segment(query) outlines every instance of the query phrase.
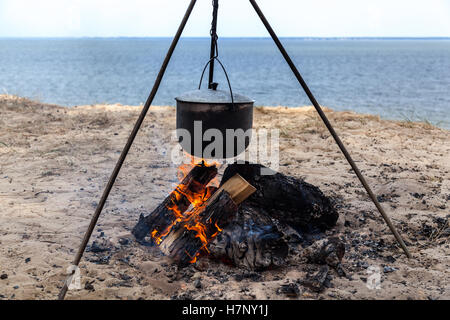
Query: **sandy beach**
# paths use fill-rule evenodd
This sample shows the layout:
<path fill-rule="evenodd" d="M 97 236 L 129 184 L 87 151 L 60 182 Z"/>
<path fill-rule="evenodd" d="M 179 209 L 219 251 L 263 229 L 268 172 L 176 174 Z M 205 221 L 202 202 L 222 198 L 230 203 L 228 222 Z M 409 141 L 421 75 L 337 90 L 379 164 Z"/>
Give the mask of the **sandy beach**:
<path fill-rule="evenodd" d="M 280 172 L 292 175 L 320 187 L 325 194 L 337 200 L 340 216 L 336 227 L 326 233 L 344 240 L 346 247 L 343 265 L 349 277 L 330 274 L 330 287 L 319 294 L 299 284 L 299 294 L 294 298 L 279 291 L 280 286 L 298 282 L 308 274 L 317 271 L 319 266 L 301 263 L 301 249 L 285 268 L 258 273 L 241 270 L 204 258 L 195 265 L 179 270 L 154 248 L 143 247 L 135 242 L 130 232 L 141 213 L 154 209 L 172 189 L 177 180 L 177 169 L 166 156 L 174 142 L 170 140 L 170 133 L 175 125 L 175 107 L 152 107 L 124 165 L 93 235 L 92 239 L 106 248 L 103 253 L 86 252 L 81 264 L 81 289 L 68 291 L 68 299 L 450 299 L 450 132 L 425 123 L 382 120 L 377 116 L 327 110 L 327 115 L 410 248 L 414 258 L 409 261 L 396 244 L 395 240 L 313 108 L 257 107 L 254 113 L 254 128 L 280 128 Z M 100 196 L 141 108 L 133 106 L 113 105 L 78 106 L 70 108 L 47 104 L 7 95 L 0 96 L 0 299 L 55 299 L 64 281 L 66 270 L 74 257 Z M 381 269 L 381 284 L 379 289 L 369 289 L 366 284 L 370 265 Z"/>

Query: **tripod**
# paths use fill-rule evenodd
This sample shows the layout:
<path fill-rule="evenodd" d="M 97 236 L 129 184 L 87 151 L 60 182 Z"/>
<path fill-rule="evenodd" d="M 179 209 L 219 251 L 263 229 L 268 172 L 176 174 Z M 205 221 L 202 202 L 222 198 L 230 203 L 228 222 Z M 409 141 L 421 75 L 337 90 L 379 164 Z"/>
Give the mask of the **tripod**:
<path fill-rule="evenodd" d="M 129 151 L 140 128 L 148 112 L 160 85 L 168 65 L 197 0 L 191 0 L 186 12 L 174 37 L 156 79 L 150 94 L 140 114 L 117 162 L 95 211 L 89 226 L 85 234 L 81 244 L 73 262 L 73 266 L 78 266 L 108 197 L 118 175 Z M 264 15 L 255 0 L 249 0 L 251 4 L 295 76 L 316 110 L 348 162 L 391 231 L 399 244 L 408 258 L 412 257 L 403 240 L 385 211 L 347 150 L 304 80 L 274 31 Z M 211 53 L 211 59 L 213 60 L 216 50 L 216 42 L 217 38 L 215 34 L 217 19 L 218 0 L 213 0 L 214 9 L 213 14 Z M 60 292 L 58 299 L 62 300 L 66 295 L 71 278 L 76 268 L 73 268 L 73 273 L 66 280 L 63 287 Z M 213 86 L 212 77 L 214 64 L 211 60 L 210 69 L 209 87 Z"/>

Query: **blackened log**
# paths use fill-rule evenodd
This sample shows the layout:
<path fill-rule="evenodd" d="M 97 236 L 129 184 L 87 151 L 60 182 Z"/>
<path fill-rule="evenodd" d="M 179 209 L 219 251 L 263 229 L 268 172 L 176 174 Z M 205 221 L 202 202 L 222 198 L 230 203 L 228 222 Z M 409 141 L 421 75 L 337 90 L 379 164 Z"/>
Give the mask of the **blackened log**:
<path fill-rule="evenodd" d="M 182 267 L 194 262 L 200 250 L 207 247 L 202 238 L 208 240 L 214 237 L 221 230 L 220 226 L 227 225 L 234 217 L 238 210 L 237 206 L 230 196 L 225 190 L 221 190 L 217 196 L 203 208 L 199 214 L 194 216 L 190 220 L 182 222 L 174 226 L 167 237 L 163 240 L 160 246 L 161 251 L 170 257 L 173 261 Z M 198 227 L 200 223 L 204 228 L 199 236 Z"/>
<path fill-rule="evenodd" d="M 338 218 L 338 214 L 330 198 L 324 195 L 319 188 L 303 181 L 304 180 L 271 171 L 274 174 L 266 175 L 262 175 L 260 170 L 264 169 L 264 174 L 272 170 L 258 164 L 244 163 L 246 164 L 233 164 L 228 166 L 225 171 L 221 183 L 225 183 L 228 179 L 238 173 L 258 190 L 246 200 L 246 205 L 262 211 L 266 211 L 270 217 L 276 219 L 280 222 L 304 232 L 322 231 L 334 227 Z"/>
<path fill-rule="evenodd" d="M 156 229 L 156 234 L 160 234 L 165 232 L 169 226 L 171 226 L 177 217 L 176 213 L 171 209 L 175 205 L 180 213 L 184 213 L 190 206 L 190 202 L 187 195 L 192 195 L 204 192 L 206 186 L 217 174 L 217 170 L 216 166 L 207 166 L 202 162 L 195 166 L 186 176 L 182 181 L 177 188 L 181 188 L 183 192 L 178 192 L 177 189 L 171 192 L 162 203 L 159 204 L 157 208 L 147 215 L 141 214 L 137 223 L 132 231 L 137 240 L 141 241 L 152 232 Z"/>
<path fill-rule="evenodd" d="M 228 262 L 237 267 L 253 270 L 262 270 L 277 267 L 283 265 L 288 253 L 288 246 L 284 239 L 282 234 L 265 211 L 259 210 L 246 201 L 240 207 L 235 219 L 222 229 L 223 230 L 209 246 L 212 257 Z"/>

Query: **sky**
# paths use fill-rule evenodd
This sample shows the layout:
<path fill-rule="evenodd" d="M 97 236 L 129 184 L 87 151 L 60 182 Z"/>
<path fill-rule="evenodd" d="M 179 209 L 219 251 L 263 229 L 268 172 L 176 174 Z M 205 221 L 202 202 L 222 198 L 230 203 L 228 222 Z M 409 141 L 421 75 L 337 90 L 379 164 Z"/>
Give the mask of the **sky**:
<path fill-rule="evenodd" d="M 316 0 L 312 1 L 290 0 L 259 0 L 257 2 L 279 36 L 290 37 L 450 37 L 450 0 Z M 190 0 L 0 0 L 0 37 L 173 37 Z M 247 0 L 219 0 L 218 33 L 220 37 L 268 37 L 267 33 Z M 212 10 L 211 0 L 198 0 L 196 6 L 185 30 L 184 36 L 199 37 L 209 36 Z"/>

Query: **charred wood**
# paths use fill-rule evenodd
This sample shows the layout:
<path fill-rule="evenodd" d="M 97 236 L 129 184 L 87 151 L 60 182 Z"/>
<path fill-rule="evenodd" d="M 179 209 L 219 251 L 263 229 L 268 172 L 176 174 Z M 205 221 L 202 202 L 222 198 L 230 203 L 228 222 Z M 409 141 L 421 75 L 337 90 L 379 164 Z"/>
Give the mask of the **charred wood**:
<path fill-rule="evenodd" d="M 335 225 L 338 218 L 338 214 L 333 205 L 331 199 L 323 194 L 319 188 L 308 183 L 300 179 L 271 171 L 270 169 L 258 164 L 244 163 L 246 164 L 233 164 L 228 166 L 225 171 L 221 183 L 225 183 L 228 179 L 238 173 L 258 190 L 246 200 L 246 205 L 257 209 L 261 209 L 266 212 L 272 218 L 304 232 L 322 231 L 329 229 Z"/>
<path fill-rule="evenodd" d="M 245 202 L 240 207 L 238 213 L 231 223 L 224 227 L 223 230 L 211 244 L 210 249 L 212 257 L 218 258 L 229 262 L 238 267 L 253 270 L 261 270 L 273 267 L 277 267 L 283 264 L 288 253 L 288 245 L 284 240 L 282 234 L 264 211 L 258 210 Z"/>

